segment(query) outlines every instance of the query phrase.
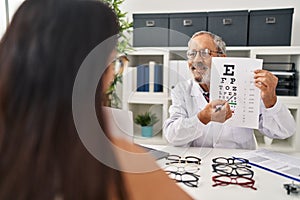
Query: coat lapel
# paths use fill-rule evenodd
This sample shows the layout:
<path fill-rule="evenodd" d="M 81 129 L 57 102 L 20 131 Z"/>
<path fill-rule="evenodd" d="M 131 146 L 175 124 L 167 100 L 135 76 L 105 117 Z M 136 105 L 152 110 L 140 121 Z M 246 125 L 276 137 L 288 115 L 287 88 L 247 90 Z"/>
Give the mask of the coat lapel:
<path fill-rule="evenodd" d="M 192 84 L 191 93 L 190 93 L 192 100 L 193 98 L 194 105 L 198 105 L 197 106 L 198 111 L 202 110 L 207 104 L 207 102 L 205 98 L 202 93 L 204 92 L 202 88 L 201 88 L 197 82 L 193 81 Z"/>

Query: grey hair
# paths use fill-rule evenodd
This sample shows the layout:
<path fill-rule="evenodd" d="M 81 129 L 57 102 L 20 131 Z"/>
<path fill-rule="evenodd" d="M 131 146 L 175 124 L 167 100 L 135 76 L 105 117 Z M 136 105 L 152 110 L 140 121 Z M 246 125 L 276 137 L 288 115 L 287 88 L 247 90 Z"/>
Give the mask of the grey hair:
<path fill-rule="evenodd" d="M 217 35 L 207 31 L 201 31 L 194 33 L 192 37 L 190 39 L 188 43 L 188 47 L 190 47 L 192 39 L 196 37 L 197 36 L 204 34 L 208 34 L 209 35 L 213 38 L 214 42 L 218 49 L 218 51 L 220 51 L 224 54 L 226 54 L 226 44 L 221 37 Z"/>

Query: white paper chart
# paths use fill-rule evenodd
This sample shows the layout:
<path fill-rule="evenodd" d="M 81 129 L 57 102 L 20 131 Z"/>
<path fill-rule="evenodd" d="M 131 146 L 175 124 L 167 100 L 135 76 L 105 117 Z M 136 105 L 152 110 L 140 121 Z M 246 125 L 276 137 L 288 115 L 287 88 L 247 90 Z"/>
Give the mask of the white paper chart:
<path fill-rule="evenodd" d="M 210 91 L 210 100 L 221 99 L 226 100 L 230 99 L 228 102 L 232 111 L 233 111 L 233 115 L 230 119 L 225 122 L 227 125 L 241 127 L 252 128 L 257 129 L 259 124 L 259 111 L 260 95 L 260 91 L 254 84 L 254 71 L 257 69 L 262 69 L 263 60 L 259 59 L 242 58 L 224 57 L 213 57 L 212 60 L 211 76 Z"/>
<path fill-rule="evenodd" d="M 242 158 L 244 158 L 249 160 L 250 164 L 263 169 L 291 179 L 300 182 L 300 158 L 295 157 L 281 153 L 271 151 L 264 149 L 258 149 L 258 150 L 239 153 L 233 157 Z"/>

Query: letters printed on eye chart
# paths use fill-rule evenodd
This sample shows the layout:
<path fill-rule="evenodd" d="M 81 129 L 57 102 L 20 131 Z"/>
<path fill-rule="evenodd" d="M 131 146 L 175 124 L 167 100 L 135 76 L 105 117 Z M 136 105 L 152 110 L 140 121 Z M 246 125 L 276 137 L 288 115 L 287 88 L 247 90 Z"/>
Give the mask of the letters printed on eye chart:
<path fill-rule="evenodd" d="M 257 69 L 262 69 L 263 60 L 259 59 L 242 58 L 222 57 L 213 57 L 212 61 L 210 91 L 210 100 L 220 99 L 227 100 L 229 99 L 228 103 L 229 103 L 231 110 L 233 110 L 233 116 L 225 122 L 227 125 L 241 127 L 252 128 L 257 129 L 259 125 L 259 116 L 260 94 L 260 90 L 255 86 L 254 81 L 254 71 Z"/>

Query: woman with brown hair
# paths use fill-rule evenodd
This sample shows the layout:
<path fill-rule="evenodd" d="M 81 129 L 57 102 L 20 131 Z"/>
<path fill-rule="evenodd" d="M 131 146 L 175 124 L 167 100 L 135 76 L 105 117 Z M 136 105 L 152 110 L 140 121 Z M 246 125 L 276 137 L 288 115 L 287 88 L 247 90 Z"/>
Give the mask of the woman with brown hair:
<path fill-rule="evenodd" d="M 0 44 L 0 200 L 37 199 L 48 200 L 59 199 L 72 200 L 81 199 L 85 200 L 92 199 L 184 199 L 190 198 L 181 190 L 160 170 L 138 174 L 116 170 L 101 163 L 88 152 L 82 143 L 77 133 L 72 116 L 72 94 L 74 81 L 81 64 L 90 51 L 102 42 L 118 33 L 118 23 L 115 15 L 110 8 L 102 3 L 95 1 L 76 1 L 66 0 L 56 1 L 26 0 L 17 11 Z M 123 167 L 124 163 L 121 156 L 114 152 L 110 144 L 104 144 L 102 148 L 115 166 Z M 114 139 L 108 135 L 115 145 L 133 152 L 144 152 L 140 149 L 127 141 Z M 114 39 L 99 56 L 108 60 L 115 48 L 116 39 Z M 144 164 L 155 166 L 154 160 L 146 156 Z M 103 122 L 105 117 L 99 109 L 98 114 L 99 120 Z M 100 83 L 99 88 L 103 91 L 105 90 Z M 109 127 L 104 127 L 105 131 L 109 132 Z M 152 188 L 146 188 L 149 184 Z M 104 62 L 102 66 L 106 66 Z"/>

